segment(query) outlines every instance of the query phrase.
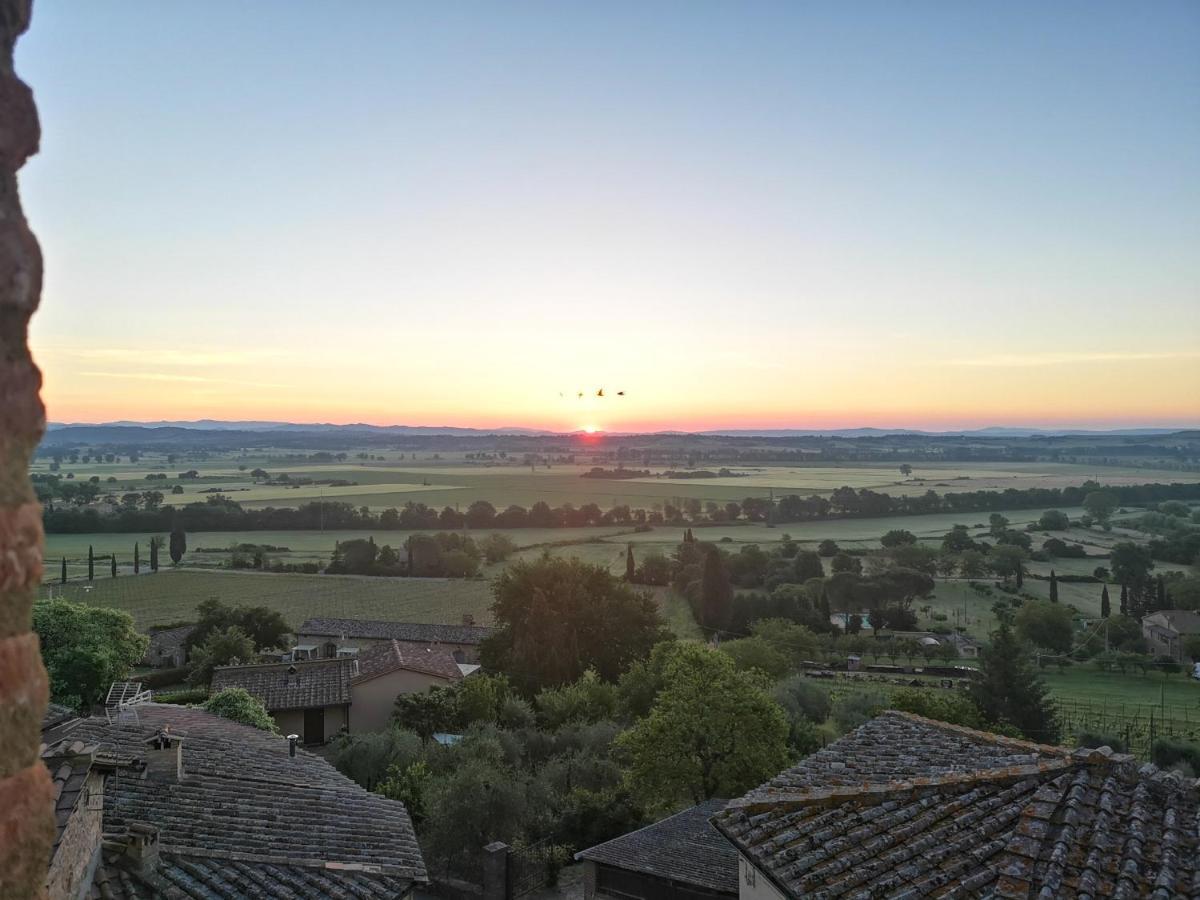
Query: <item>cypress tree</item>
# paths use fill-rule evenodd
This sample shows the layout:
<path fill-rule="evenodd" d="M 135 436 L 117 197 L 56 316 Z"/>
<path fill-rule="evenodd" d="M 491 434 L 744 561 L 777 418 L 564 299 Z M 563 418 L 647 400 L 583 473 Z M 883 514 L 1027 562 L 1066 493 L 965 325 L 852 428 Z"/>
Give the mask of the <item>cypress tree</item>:
<path fill-rule="evenodd" d="M 629 583 L 634 583 L 636 570 L 633 552 L 632 543 L 627 544 L 626 566 L 625 579 Z"/>
<path fill-rule="evenodd" d="M 1058 584 L 1055 571 L 1052 569 L 1050 574 L 1049 585 L 1049 601 L 1053 603 L 1059 603 L 1058 588 Z"/>
<path fill-rule="evenodd" d="M 701 617 L 701 625 L 710 630 L 721 630 L 728 624 L 733 594 L 732 588 L 719 551 L 716 547 L 710 546 L 705 556 L 702 573 L 700 597 Z"/>
<path fill-rule="evenodd" d="M 1156 580 L 1156 610 L 1168 609 L 1168 606 L 1165 589 L 1165 584 L 1163 576 L 1159 574 Z"/>
<path fill-rule="evenodd" d="M 111 577 L 117 577 L 117 561 L 114 553 L 110 556 L 111 568 Z"/>
<path fill-rule="evenodd" d="M 1129 598 L 1128 585 L 1122 584 L 1119 609 L 1122 616 L 1129 616 Z"/>
<path fill-rule="evenodd" d="M 92 545 L 89 545 L 88 554 L 88 580 L 90 581 L 94 580 L 94 553 Z"/>
<path fill-rule="evenodd" d="M 135 575 L 140 573 L 140 567 L 139 544 L 135 542 L 133 557 L 133 570 Z"/>
<path fill-rule="evenodd" d="M 1101 617 L 1106 619 L 1110 617 L 1111 611 L 1111 607 L 1108 589 L 1106 584 L 1102 587 L 1101 602 Z"/>
<path fill-rule="evenodd" d="M 186 538 L 185 532 L 179 528 L 175 528 L 170 532 L 169 547 L 169 553 L 173 563 L 178 565 L 187 549 Z"/>
<path fill-rule="evenodd" d="M 158 572 L 158 560 L 159 540 L 156 536 L 150 539 L 150 557 L 149 564 L 152 572 Z"/>
<path fill-rule="evenodd" d="M 1023 589 L 1023 566 L 1020 560 L 1018 560 L 1017 565 L 1015 583 L 1018 590 Z"/>
<path fill-rule="evenodd" d="M 1029 739 L 1045 743 L 1056 743 L 1060 730 L 1053 704 L 1032 660 L 1013 633 L 1007 619 L 1001 619 L 999 628 L 993 633 L 991 646 L 981 651 L 980 677 L 971 681 L 969 687 L 970 694 L 986 720 L 994 725 L 1008 724 L 1016 727 Z"/>
<path fill-rule="evenodd" d="M 64 555 L 61 561 L 61 584 L 67 584 L 67 563 Z"/>

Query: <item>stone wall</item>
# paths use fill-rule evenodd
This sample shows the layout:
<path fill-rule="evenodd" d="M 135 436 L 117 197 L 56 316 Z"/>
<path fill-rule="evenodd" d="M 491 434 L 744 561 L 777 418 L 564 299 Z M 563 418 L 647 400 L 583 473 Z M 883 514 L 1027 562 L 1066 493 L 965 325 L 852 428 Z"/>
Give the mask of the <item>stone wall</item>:
<path fill-rule="evenodd" d="M 41 376 L 30 355 L 27 342 L 29 321 L 39 302 L 42 284 L 42 263 L 38 245 L 25 220 L 18 193 L 17 172 L 38 147 L 40 132 L 32 91 L 15 75 L 13 61 L 14 44 L 30 23 L 31 0 L 0 0 L 0 897 L 42 897 L 54 832 L 52 787 L 49 774 L 39 757 L 40 725 L 48 699 L 47 679 L 31 624 L 31 606 L 42 575 L 43 539 L 40 510 L 28 478 L 29 463 L 46 425 L 40 396 Z"/>
<path fill-rule="evenodd" d="M 71 817 L 56 850 L 47 882 L 48 896 L 53 900 L 81 897 L 83 887 L 90 883 L 101 853 L 103 806 L 103 776 L 93 769 L 89 774 L 85 788 Z"/>

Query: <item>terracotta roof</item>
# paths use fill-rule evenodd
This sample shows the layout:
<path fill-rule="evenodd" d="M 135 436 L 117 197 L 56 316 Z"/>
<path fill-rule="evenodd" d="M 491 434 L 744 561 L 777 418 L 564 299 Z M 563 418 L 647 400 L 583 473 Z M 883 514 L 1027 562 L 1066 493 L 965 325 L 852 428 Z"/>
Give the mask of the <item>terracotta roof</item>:
<path fill-rule="evenodd" d="M 357 683 L 400 669 L 416 671 L 450 680 L 459 680 L 464 676 L 452 655 L 447 650 L 415 643 L 394 640 L 363 648 L 357 655 L 359 667 L 358 674 L 351 680 Z"/>
<path fill-rule="evenodd" d="M 968 896 L 1016 898 L 1149 897 L 1200 897 L 1200 782 L 1163 773 L 1105 749 L 1075 751 L 1022 742 L 891 711 L 880 716 L 725 808 L 712 822 L 788 897 L 869 896 L 873 897 Z"/>
<path fill-rule="evenodd" d="M 577 853 L 576 859 L 590 860 L 605 865 L 646 874 L 673 882 L 737 896 L 739 891 L 737 855 L 733 847 L 710 823 L 709 819 L 726 805 L 725 800 L 709 800 L 646 827 Z"/>
<path fill-rule="evenodd" d="M 306 620 L 297 631 L 297 635 L 308 635 L 383 640 L 390 639 L 420 643 L 478 644 L 493 633 L 494 629 L 482 626 L 399 622 L 389 621 L 315 617 Z"/>
<path fill-rule="evenodd" d="M 350 703 L 350 681 L 356 671 L 353 658 L 342 658 L 299 662 L 241 665 L 218 667 L 213 671 L 212 692 L 239 686 L 263 702 L 268 711 L 277 711 L 341 705 Z"/>
<path fill-rule="evenodd" d="M 107 882 L 110 896 L 233 897 L 296 897 L 399 896 L 413 883 L 426 880 L 425 868 L 405 806 L 362 789 L 317 756 L 300 749 L 290 758 L 287 739 L 195 709 L 150 703 L 137 706 L 139 722 L 116 725 L 96 716 L 62 725 L 56 737 L 95 742 L 109 759 L 124 759 L 128 765 L 105 779 L 104 830 L 112 834 L 145 824 L 158 829 L 162 861 L 150 878 L 170 881 L 172 890 L 144 888 L 112 857 L 97 885 Z M 183 739 L 184 778 L 140 764 L 148 740 L 165 727 Z M 366 878 L 374 886 L 353 891 L 352 884 Z M 134 892 L 118 893 L 115 886 L 125 884 Z"/>

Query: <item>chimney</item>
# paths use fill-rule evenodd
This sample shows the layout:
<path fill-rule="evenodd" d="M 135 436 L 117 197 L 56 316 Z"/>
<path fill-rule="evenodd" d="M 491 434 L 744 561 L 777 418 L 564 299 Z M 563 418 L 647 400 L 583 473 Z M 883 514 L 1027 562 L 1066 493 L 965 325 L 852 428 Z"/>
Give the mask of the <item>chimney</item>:
<path fill-rule="evenodd" d="M 294 758 L 296 754 L 296 749 L 299 738 L 299 734 L 289 734 L 287 738 L 289 745 L 289 756 Z"/>
<path fill-rule="evenodd" d="M 152 826 L 138 822 L 134 822 L 129 825 L 125 854 L 135 862 L 140 872 L 145 873 L 150 873 L 157 867 L 159 858 L 159 836 L 158 829 Z"/>
<path fill-rule="evenodd" d="M 172 780 L 183 781 L 185 776 L 183 752 L 183 736 L 170 734 L 169 724 L 146 742 L 145 760 L 147 776 L 166 781 Z"/>

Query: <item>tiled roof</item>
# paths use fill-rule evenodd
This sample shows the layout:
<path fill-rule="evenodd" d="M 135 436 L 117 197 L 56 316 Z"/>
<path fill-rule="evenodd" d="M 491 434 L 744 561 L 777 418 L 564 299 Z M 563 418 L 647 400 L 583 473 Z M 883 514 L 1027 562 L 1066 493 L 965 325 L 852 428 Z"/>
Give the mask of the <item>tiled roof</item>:
<path fill-rule="evenodd" d="M 309 635 L 383 640 L 390 639 L 420 643 L 478 644 L 493 633 L 494 629 L 482 626 L 418 623 L 319 617 L 314 617 L 305 621 L 296 632 L 300 635 Z"/>
<path fill-rule="evenodd" d="M 738 871 L 736 851 L 708 820 L 725 806 L 725 800 L 709 800 L 646 827 L 582 851 L 575 857 L 614 867 L 646 874 L 671 881 L 738 896 Z"/>
<path fill-rule="evenodd" d="M 115 896 L 222 897 L 343 897 L 356 895 L 347 885 L 368 875 L 381 896 L 398 896 L 415 881 L 426 881 L 424 864 L 404 805 L 360 788 L 319 757 L 299 749 L 290 757 L 287 739 L 195 709 L 150 703 L 137 706 L 139 723 L 110 724 L 103 718 L 80 719 L 62 726 L 56 736 L 98 743 L 102 754 L 131 763 L 106 777 L 104 823 L 106 834 L 143 824 L 157 828 L 164 862 L 155 873 L 175 886 L 156 894 L 129 881 L 139 893 L 111 893 Z M 147 741 L 165 727 L 183 739 L 184 778 L 136 763 L 146 753 Z M 338 890 L 321 888 L 322 879 L 334 879 Z M 110 871 L 110 883 L 122 884 L 120 872 Z"/>
<path fill-rule="evenodd" d="M 789 897 L 1154 897 L 1200 897 L 1200 783 L 1136 764 L 1131 757 L 1100 750 L 1071 751 L 1011 740 L 902 713 L 888 712 L 728 806 L 712 822 Z"/>
<path fill-rule="evenodd" d="M 254 664 L 218 667 L 214 670 L 212 688 L 213 692 L 233 687 L 241 687 L 263 702 L 269 712 L 341 705 L 350 703 L 350 681 L 355 671 L 353 658 L 342 658 L 288 663 Z"/>
<path fill-rule="evenodd" d="M 78 714 L 74 709 L 60 704 L 50 703 L 48 705 L 42 721 L 42 732 L 78 716 Z"/>
<path fill-rule="evenodd" d="M 114 849 L 106 849 L 93 881 L 88 900 L 181 900 L 185 898 L 202 898 L 214 900 L 229 898 L 260 898 L 264 900 L 306 900 L 310 898 L 394 898 L 404 896 L 412 882 L 404 879 L 361 871 L 329 869 L 324 867 L 283 864 L 262 864 L 162 853 L 156 868 L 143 872 Z"/>
<path fill-rule="evenodd" d="M 49 747 L 43 747 L 41 757 L 50 774 L 55 794 L 56 835 L 54 845 L 56 851 L 69 821 L 78 804 L 92 766 L 97 747 L 78 740 L 62 740 Z"/>
<path fill-rule="evenodd" d="M 1152 619 L 1159 618 L 1168 626 L 1180 634 L 1191 634 L 1200 633 L 1200 612 L 1185 610 L 1168 609 L 1156 611 L 1145 618 Z"/>
<path fill-rule="evenodd" d="M 358 654 L 359 674 L 353 678 L 354 682 L 367 680 L 398 669 L 407 669 L 451 680 L 458 680 L 463 677 L 462 672 L 451 654 L 446 650 L 422 644 L 393 640 L 363 648 Z"/>

